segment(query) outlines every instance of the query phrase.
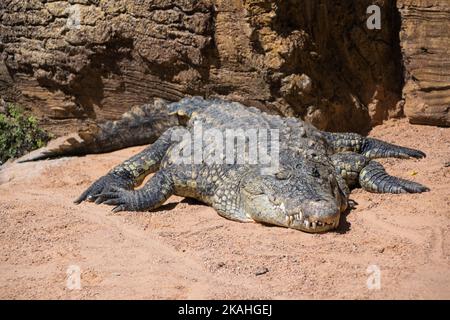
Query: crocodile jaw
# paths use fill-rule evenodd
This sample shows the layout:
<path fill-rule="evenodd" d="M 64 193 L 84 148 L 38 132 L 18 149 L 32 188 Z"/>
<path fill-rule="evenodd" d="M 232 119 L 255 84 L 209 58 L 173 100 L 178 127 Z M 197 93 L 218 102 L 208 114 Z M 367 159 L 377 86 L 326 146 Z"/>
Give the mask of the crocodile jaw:
<path fill-rule="evenodd" d="M 341 211 L 339 207 L 333 199 L 326 201 L 317 202 L 311 201 L 305 201 L 294 208 L 288 208 L 283 201 L 277 204 L 270 201 L 268 197 L 264 195 L 253 196 L 248 198 L 244 209 L 250 218 L 257 222 L 271 223 L 277 225 L 302 231 L 310 233 L 319 233 L 329 231 L 337 228 L 339 224 Z"/>
<path fill-rule="evenodd" d="M 299 214 L 289 215 L 286 216 L 286 222 L 289 228 L 299 230 L 310 233 L 319 233 L 329 231 L 335 229 L 339 226 L 340 214 L 338 213 L 335 217 L 325 220 L 327 221 L 314 218 L 304 218 L 300 212 Z"/>
<path fill-rule="evenodd" d="M 282 204 L 277 208 L 283 212 L 284 212 L 286 221 L 287 227 L 306 232 L 311 233 L 317 233 L 329 231 L 337 228 L 339 224 L 340 218 L 340 210 L 336 209 L 334 213 L 330 214 L 329 212 L 325 217 L 313 216 L 305 216 L 302 210 L 298 210 L 298 212 L 293 214 L 287 212 L 284 208 L 284 204 Z"/>

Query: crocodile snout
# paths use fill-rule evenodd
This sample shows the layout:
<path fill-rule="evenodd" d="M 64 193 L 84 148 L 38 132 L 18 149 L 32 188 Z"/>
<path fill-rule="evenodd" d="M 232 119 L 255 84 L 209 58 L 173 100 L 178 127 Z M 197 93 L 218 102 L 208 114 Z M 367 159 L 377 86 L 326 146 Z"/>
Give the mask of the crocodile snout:
<path fill-rule="evenodd" d="M 305 200 L 297 210 L 290 210 L 289 219 L 291 228 L 297 229 L 308 232 L 322 232 L 337 228 L 340 217 L 340 207 L 335 201 L 330 199 L 331 200 Z"/>

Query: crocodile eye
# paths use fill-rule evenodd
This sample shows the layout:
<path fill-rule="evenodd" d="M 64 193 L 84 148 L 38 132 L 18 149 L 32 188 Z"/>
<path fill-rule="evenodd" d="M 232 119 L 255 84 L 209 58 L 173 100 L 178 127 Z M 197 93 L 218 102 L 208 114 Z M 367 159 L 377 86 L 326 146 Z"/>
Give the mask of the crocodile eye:
<path fill-rule="evenodd" d="M 267 195 L 270 202 L 271 202 L 275 204 L 280 205 L 282 203 L 280 199 L 279 199 L 273 195 L 269 194 L 270 195 Z"/>
<path fill-rule="evenodd" d="M 285 180 L 289 179 L 290 175 L 291 174 L 287 171 L 283 170 L 284 171 L 280 171 L 275 174 L 275 177 L 279 180 Z"/>
<path fill-rule="evenodd" d="M 249 181 L 244 185 L 244 189 L 248 192 L 254 195 L 260 195 L 265 193 L 264 191 L 264 187 L 261 181 Z"/>

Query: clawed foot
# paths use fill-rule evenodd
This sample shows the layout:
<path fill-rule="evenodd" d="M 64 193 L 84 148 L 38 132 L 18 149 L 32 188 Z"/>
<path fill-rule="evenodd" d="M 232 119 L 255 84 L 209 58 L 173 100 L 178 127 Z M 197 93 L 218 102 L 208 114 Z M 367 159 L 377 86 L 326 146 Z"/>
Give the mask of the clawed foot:
<path fill-rule="evenodd" d="M 111 187 L 109 192 L 102 193 L 94 195 L 96 199 L 95 203 L 98 204 L 115 205 L 111 212 L 130 211 L 135 211 L 136 209 L 134 204 L 132 195 L 132 191 L 126 190 L 121 188 Z"/>
<path fill-rule="evenodd" d="M 79 203 L 85 200 L 93 201 L 97 204 L 104 204 L 116 206 L 112 210 L 113 212 L 126 211 L 144 211 L 151 210 L 158 207 L 166 201 L 173 192 L 173 183 L 164 171 L 158 171 L 140 190 L 134 190 L 132 184 L 127 179 L 111 173 L 101 178 L 91 185 L 74 203 Z"/>
<path fill-rule="evenodd" d="M 75 200 L 74 203 L 79 204 L 84 201 L 95 201 L 96 204 L 103 203 L 102 198 L 99 197 L 100 195 L 111 192 L 116 189 L 121 189 L 126 190 L 131 188 L 131 184 L 123 178 L 111 173 L 109 173 L 96 181 Z"/>
<path fill-rule="evenodd" d="M 400 146 L 388 143 L 377 139 L 371 138 L 366 138 L 364 143 L 362 147 L 362 154 L 371 159 L 378 158 L 386 158 L 390 157 L 407 159 L 408 158 L 414 158 L 418 159 L 425 158 L 426 154 L 422 151 L 410 148 Z"/>
<path fill-rule="evenodd" d="M 375 161 L 371 161 L 367 166 L 363 168 L 360 174 L 359 178 L 361 187 L 366 190 L 370 192 L 381 193 L 393 193 L 397 194 L 402 193 L 420 193 L 430 191 L 430 189 L 418 183 L 397 177 L 391 176 L 386 172 L 383 166 Z"/>
<path fill-rule="evenodd" d="M 421 193 L 430 191 L 431 190 L 427 187 L 418 183 L 411 181 L 403 179 L 398 178 L 395 185 L 392 187 L 393 193 Z"/>

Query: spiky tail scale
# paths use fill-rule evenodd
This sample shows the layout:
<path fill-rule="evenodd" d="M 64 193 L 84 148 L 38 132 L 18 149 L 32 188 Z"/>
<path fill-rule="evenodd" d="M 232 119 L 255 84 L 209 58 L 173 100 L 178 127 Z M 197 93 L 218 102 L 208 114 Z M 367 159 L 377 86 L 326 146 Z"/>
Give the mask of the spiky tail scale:
<path fill-rule="evenodd" d="M 18 159 L 18 162 L 32 161 L 63 156 L 83 155 L 88 154 L 109 152 L 132 146 L 149 144 L 154 142 L 164 131 L 173 126 L 178 125 L 177 117 L 169 114 L 167 108 L 167 102 L 161 99 L 156 99 L 151 103 L 133 108 L 127 112 L 117 121 L 109 121 L 102 124 L 91 124 L 86 126 L 75 133 L 52 140 L 47 146 L 36 150 Z"/>
<path fill-rule="evenodd" d="M 205 100 L 203 97 L 197 96 L 190 97 L 184 98 L 176 102 L 170 103 L 167 107 L 170 114 L 176 114 L 179 116 L 185 116 L 190 118 L 194 112 L 200 111 L 211 105 L 213 101 L 216 104 L 225 103 L 229 104 L 230 103 L 217 98 Z"/>

